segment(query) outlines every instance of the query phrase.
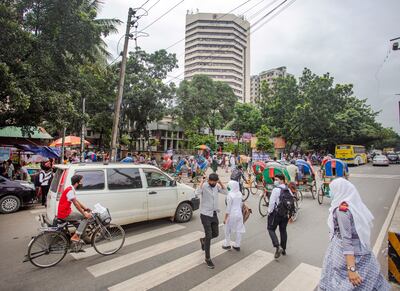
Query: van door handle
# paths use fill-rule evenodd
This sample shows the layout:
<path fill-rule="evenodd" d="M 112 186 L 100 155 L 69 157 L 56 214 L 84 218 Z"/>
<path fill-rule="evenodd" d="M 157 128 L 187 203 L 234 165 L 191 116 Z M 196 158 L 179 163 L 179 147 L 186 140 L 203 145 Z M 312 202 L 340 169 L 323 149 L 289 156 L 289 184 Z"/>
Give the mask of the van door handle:
<path fill-rule="evenodd" d="M 155 191 L 150 191 L 149 194 L 157 194 L 157 192 Z"/>

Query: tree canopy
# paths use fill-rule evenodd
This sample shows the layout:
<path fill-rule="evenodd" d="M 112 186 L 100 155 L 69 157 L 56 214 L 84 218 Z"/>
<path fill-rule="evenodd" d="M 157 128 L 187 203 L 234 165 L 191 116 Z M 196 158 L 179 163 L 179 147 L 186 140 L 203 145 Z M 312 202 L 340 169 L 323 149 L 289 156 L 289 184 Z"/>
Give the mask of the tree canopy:
<path fill-rule="evenodd" d="M 232 89 L 225 83 L 217 81 L 214 81 L 206 75 L 195 75 L 192 80 L 185 80 L 181 82 L 177 92 L 177 103 L 175 108 L 181 124 L 184 128 L 199 131 L 203 128 L 208 128 L 211 134 L 215 136 L 215 130 L 219 128 L 223 128 L 226 123 L 232 119 L 233 115 L 233 111 L 237 98 Z"/>
<path fill-rule="evenodd" d="M 298 81 L 292 76 L 278 78 L 270 88 L 265 82 L 262 86 L 259 106 L 263 117 L 266 123 L 273 131 L 273 136 L 281 136 L 286 139 L 288 149 L 292 146 L 306 143 L 308 147 L 316 149 L 333 149 L 334 145 L 344 143 L 368 145 L 374 144 L 381 139 L 383 126 L 376 122 L 377 113 L 372 110 L 371 106 L 367 104 L 366 100 L 357 98 L 352 91 L 352 84 L 334 84 L 334 79 L 327 73 L 321 76 L 316 75 L 306 68 Z"/>

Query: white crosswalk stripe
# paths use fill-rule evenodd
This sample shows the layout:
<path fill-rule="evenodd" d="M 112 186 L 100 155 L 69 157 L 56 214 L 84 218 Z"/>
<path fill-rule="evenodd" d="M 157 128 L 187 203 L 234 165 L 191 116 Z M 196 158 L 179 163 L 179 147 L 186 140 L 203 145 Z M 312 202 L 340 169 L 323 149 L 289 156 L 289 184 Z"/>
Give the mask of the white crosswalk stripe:
<path fill-rule="evenodd" d="M 214 290 L 231 290 L 246 280 L 260 270 L 274 259 L 274 256 L 270 253 L 261 250 L 257 250 L 257 251 L 243 259 L 221 272 L 199 285 L 190 290 L 193 291 L 204 291 L 213 289 Z M 292 290 L 291 288 L 286 290 Z"/>
<path fill-rule="evenodd" d="M 311 291 L 315 289 L 318 285 L 321 274 L 321 268 L 310 265 L 303 263 L 301 263 L 298 267 L 285 278 L 273 291 L 288 291 L 286 290 L 295 291 Z"/>
<path fill-rule="evenodd" d="M 44 213 L 42 214 L 46 213 L 46 209 L 45 208 L 41 208 L 39 209 L 31 210 L 30 213 L 33 214 L 40 214 Z"/>
<path fill-rule="evenodd" d="M 176 224 L 164 227 L 153 230 L 148 231 L 144 233 L 137 234 L 126 238 L 124 245 L 124 247 L 134 244 L 163 235 L 184 229 L 186 227 Z M 71 255 L 77 260 L 89 257 L 98 254 L 93 248 L 85 249 L 85 253 L 72 253 Z M 107 247 L 113 248 L 113 245 L 120 243 L 118 242 L 112 242 L 108 243 L 102 244 L 102 248 Z"/>
<path fill-rule="evenodd" d="M 177 248 L 195 241 L 204 236 L 204 232 L 197 231 L 169 240 L 151 246 L 144 249 L 127 254 L 89 267 L 87 269 L 94 277 L 98 277 L 105 274 L 112 272 L 125 267 L 139 262 L 166 252 Z"/>
<path fill-rule="evenodd" d="M 136 291 L 143 290 L 147 290 L 159 285 L 191 269 L 204 263 L 204 252 L 200 250 L 163 265 L 157 268 L 132 278 L 113 286 L 107 288 L 112 291 L 134 290 Z M 222 241 L 221 241 L 212 245 L 210 251 L 213 256 L 213 258 L 218 256 L 227 251 L 222 248 Z"/>

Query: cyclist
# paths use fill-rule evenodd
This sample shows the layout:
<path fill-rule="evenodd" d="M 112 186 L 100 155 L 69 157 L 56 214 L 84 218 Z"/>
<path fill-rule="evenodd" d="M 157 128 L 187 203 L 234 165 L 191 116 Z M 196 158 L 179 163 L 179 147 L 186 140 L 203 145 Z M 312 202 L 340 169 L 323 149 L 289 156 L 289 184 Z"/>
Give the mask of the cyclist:
<path fill-rule="evenodd" d="M 242 165 L 238 165 L 235 169 L 234 168 L 230 177 L 231 180 L 236 181 L 239 183 L 241 193 L 243 190 L 243 185 L 241 181 L 243 179 L 245 182 L 246 180 L 246 178 L 245 178 Z"/>
<path fill-rule="evenodd" d="M 57 218 L 61 220 L 72 222 L 80 221 L 79 225 L 75 233 L 71 238 L 71 242 L 79 242 L 81 234 L 84 232 L 88 223 L 88 220 L 92 218 L 91 211 L 89 208 L 85 207 L 82 203 L 77 200 L 76 193 L 76 189 L 78 189 L 82 186 L 82 182 L 83 178 L 81 175 L 75 175 L 71 177 L 71 186 L 67 187 L 62 193 L 58 207 Z M 80 213 L 72 212 L 71 205 L 73 203 L 75 207 Z"/>

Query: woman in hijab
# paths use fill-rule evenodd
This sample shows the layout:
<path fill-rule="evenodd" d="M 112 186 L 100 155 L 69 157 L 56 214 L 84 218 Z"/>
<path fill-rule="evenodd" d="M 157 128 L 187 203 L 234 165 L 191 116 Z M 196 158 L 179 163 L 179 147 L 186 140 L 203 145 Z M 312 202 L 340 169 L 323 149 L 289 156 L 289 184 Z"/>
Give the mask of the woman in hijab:
<path fill-rule="evenodd" d="M 371 250 L 370 243 L 370 236 L 372 225 L 373 216 L 369 210 L 362 201 L 360 196 L 355 186 L 344 178 L 336 178 L 330 185 L 332 200 L 329 212 L 328 224 L 331 238 L 324 260 L 322 274 L 319 287 L 320 290 L 342 290 L 390 290 L 390 286 L 381 273 L 379 265 Z"/>
<path fill-rule="evenodd" d="M 242 194 L 240 190 L 239 182 L 231 180 L 229 181 L 227 186 L 228 190 L 227 201 L 227 206 L 224 220 L 225 228 L 225 240 L 222 248 L 227 250 L 231 249 L 231 247 L 237 251 L 240 251 L 240 247 L 241 237 L 245 230 L 243 219 L 242 208 Z M 236 233 L 236 240 L 233 246 L 231 246 L 231 234 Z"/>

